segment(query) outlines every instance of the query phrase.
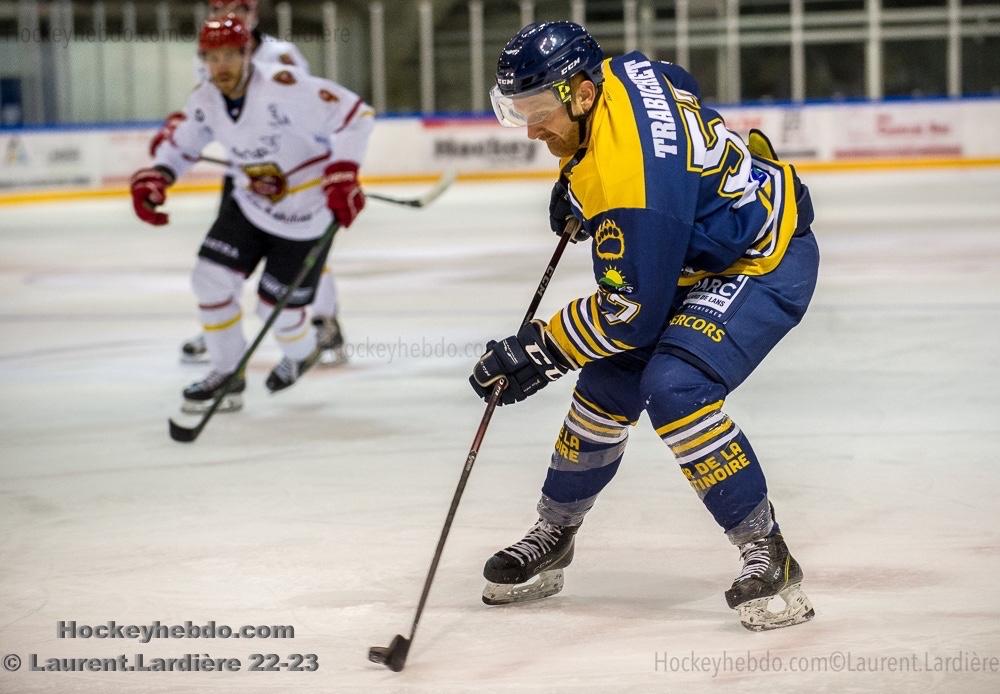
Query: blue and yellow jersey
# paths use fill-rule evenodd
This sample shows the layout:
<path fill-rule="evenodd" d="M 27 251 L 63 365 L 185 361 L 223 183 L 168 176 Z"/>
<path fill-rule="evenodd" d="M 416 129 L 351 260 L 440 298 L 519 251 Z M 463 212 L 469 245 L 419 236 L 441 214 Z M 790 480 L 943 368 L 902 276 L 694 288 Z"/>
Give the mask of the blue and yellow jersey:
<path fill-rule="evenodd" d="M 778 266 L 797 225 L 792 167 L 775 159 L 765 146 L 751 152 L 739 136 L 727 129 L 719 113 L 700 104 L 697 84 L 687 72 L 672 64 L 652 61 L 635 52 L 604 62 L 604 89 L 595 105 L 587 151 L 568 174 L 571 205 L 593 239 L 592 256 L 598 292 L 572 302 L 549 321 L 549 330 L 557 342 L 578 365 L 654 342 L 662 332 L 678 287 L 690 286 L 707 275 L 763 275 Z"/>

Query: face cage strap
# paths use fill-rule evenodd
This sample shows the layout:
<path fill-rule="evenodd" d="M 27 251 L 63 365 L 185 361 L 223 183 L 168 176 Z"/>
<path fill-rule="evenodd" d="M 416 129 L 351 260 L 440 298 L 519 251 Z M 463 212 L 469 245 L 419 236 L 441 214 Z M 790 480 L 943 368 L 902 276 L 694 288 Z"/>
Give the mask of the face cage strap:
<path fill-rule="evenodd" d="M 566 111 L 570 120 L 579 124 L 578 132 L 579 136 L 579 145 L 582 146 L 586 140 L 589 117 L 603 92 L 603 83 L 595 85 L 596 89 L 595 98 L 589 110 L 577 116 L 572 113 L 572 100 L 566 101 L 564 104 Z"/>

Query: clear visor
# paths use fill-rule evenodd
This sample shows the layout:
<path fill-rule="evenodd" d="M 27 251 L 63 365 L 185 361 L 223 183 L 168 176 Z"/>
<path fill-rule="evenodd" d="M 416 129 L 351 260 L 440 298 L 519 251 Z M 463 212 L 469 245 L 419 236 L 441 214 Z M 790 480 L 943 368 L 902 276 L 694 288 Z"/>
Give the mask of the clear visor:
<path fill-rule="evenodd" d="M 557 93 L 556 85 L 548 85 L 539 89 L 512 96 L 502 95 L 498 86 L 494 86 L 490 92 L 491 102 L 498 121 L 505 127 L 523 127 L 540 123 L 544 121 L 557 109 L 564 106 Z"/>

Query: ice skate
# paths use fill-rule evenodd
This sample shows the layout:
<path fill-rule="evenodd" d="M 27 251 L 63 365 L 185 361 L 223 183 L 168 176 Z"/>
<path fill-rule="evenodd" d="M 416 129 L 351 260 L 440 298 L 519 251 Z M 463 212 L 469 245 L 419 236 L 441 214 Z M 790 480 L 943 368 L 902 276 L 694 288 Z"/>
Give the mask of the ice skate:
<path fill-rule="evenodd" d="M 271 393 L 275 393 L 291 386 L 310 368 L 318 361 L 320 354 L 319 347 L 303 360 L 295 361 L 286 356 L 272 370 L 266 380 L 265 386 Z"/>
<path fill-rule="evenodd" d="M 740 545 L 743 569 L 725 595 L 729 607 L 738 611 L 742 625 L 748 630 L 759 631 L 774 629 L 798 624 L 812 619 L 815 613 L 809 599 L 801 589 L 803 575 L 800 565 L 791 555 L 780 533 Z"/>
<path fill-rule="evenodd" d="M 324 366 L 336 366 L 346 363 L 348 359 L 344 345 L 344 338 L 338 321 L 335 316 L 315 316 L 312 322 L 317 332 L 317 343 L 320 350 L 319 363 Z"/>
<path fill-rule="evenodd" d="M 574 539 L 579 526 L 560 526 L 539 519 L 523 539 L 493 555 L 485 564 L 484 575 L 488 582 L 482 594 L 483 602 L 489 605 L 502 605 L 540 599 L 554 595 L 561 591 L 564 584 L 563 569 L 571 563 L 574 555 Z"/>
<path fill-rule="evenodd" d="M 202 380 L 194 383 L 183 390 L 184 401 L 181 408 L 183 412 L 190 414 L 200 414 L 207 411 L 222 389 L 230 375 L 216 371 L 212 371 Z M 243 408 L 242 394 L 245 389 L 245 380 L 241 375 L 231 383 L 225 396 L 220 403 L 217 412 L 234 412 Z"/>
<path fill-rule="evenodd" d="M 205 338 L 203 334 L 199 334 L 183 343 L 181 347 L 181 362 L 196 364 L 207 363 L 209 360 Z"/>

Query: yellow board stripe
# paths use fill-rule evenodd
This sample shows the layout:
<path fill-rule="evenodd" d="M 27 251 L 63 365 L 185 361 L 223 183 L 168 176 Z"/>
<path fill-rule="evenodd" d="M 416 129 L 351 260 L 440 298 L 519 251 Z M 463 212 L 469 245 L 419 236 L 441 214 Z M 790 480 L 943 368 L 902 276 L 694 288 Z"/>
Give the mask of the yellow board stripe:
<path fill-rule="evenodd" d="M 713 427 L 707 432 L 692 440 L 679 445 L 671 446 L 672 452 L 676 455 L 680 455 L 699 446 L 704 443 L 710 440 L 728 432 L 734 426 L 734 422 L 727 417 L 721 422 Z"/>
<path fill-rule="evenodd" d="M 626 424 L 630 423 L 627 417 L 610 413 L 606 411 L 594 403 L 583 397 L 578 391 L 574 391 L 574 398 L 578 399 L 580 402 L 599 414 L 619 422 Z"/>
<path fill-rule="evenodd" d="M 826 172 L 903 169 L 944 168 L 976 168 L 1000 166 L 1000 158 L 992 157 L 972 157 L 968 158 L 930 158 L 908 159 L 867 159 L 836 161 L 807 161 L 795 164 L 796 171 Z"/>
<path fill-rule="evenodd" d="M 203 324 L 203 329 L 206 331 L 223 331 L 237 324 L 242 318 L 242 313 L 240 310 L 235 317 L 223 322 L 215 324 Z"/>
<path fill-rule="evenodd" d="M 687 416 L 664 425 L 656 430 L 657 435 L 662 437 L 680 429 L 707 414 L 720 409 L 725 400 L 719 400 L 715 402 L 705 406 L 691 414 Z"/>

